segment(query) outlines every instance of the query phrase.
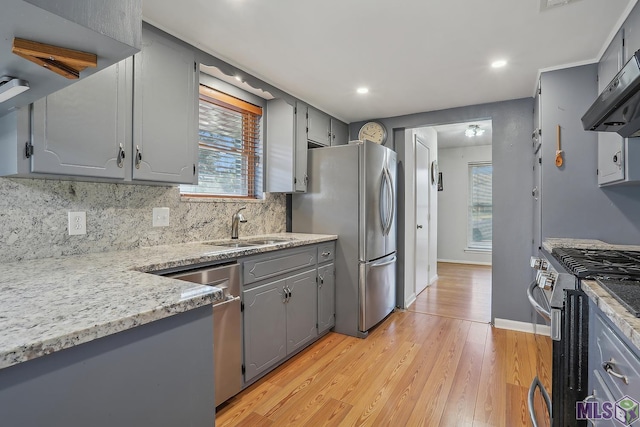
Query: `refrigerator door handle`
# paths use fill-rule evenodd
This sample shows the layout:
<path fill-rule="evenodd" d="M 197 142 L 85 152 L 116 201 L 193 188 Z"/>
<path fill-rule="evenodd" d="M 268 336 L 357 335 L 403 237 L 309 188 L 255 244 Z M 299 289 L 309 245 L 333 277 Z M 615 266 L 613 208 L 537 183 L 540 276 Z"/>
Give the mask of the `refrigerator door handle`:
<path fill-rule="evenodd" d="M 393 225 L 393 220 L 395 213 L 395 195 L 393 179 L 390 172 L 388 168 L 385 167 L 388 177 L 388 182 L 387 180 L 389 190 L 390 198 L 389 202 L 390 204 L 390 208 L 387 231 L 386 232 L 387 236 L 389 234 Z"/>
<path fill-rule="evenodd" d="M 378 267 L 382 267 L 387 265 L 392 264 L 396 262 L 397 258 L 395 255 L 391 260 L 381 263 L 371 265 L 371 268 Z"/>
<path fill-rule="evenodd" d="M 383 168 L 381 181 L 380 186 L 380 194 L 379 203 L 380 217 L 382 230 L 382 234 L 386 236 L 387 223 L 388 221 L 386 217 L 388 206 L 386 206 L 386 199 L 387 181 L 388 177 L 387 176 L 387 172 L 386 168 Z"/>

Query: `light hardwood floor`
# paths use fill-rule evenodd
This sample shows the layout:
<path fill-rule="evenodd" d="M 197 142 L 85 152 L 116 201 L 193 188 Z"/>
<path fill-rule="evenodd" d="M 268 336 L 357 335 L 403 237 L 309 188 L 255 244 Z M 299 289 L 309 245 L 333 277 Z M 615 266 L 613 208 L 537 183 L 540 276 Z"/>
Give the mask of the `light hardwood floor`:
<path fill-rule="evenodd" d="M 500 426 L 530 425 L 526 401 L 527 389 L 536 371 L 536 354 L 541 355 L 547 370 L 551 352 L 550 341 L 530 334 L 496 329 L 486 323 L 455 318 L 456 310 L 435 315 L 417 310 L 395 311 L 363 340 L 335 333 L 330 333 L 219 408 L 216 417 L 216 426 Z M 429 298 L 439 298 L 446 293 L 442 287 Z M 429 306 L 424 300 L 429 294 L 422 293 L 416 301 Z M 479 268 L 477 274 L 481 277 L 486 276 L 486 268 Z M 453 280 L 457 287 L 466 279 Z M 549 377 L 541 379 L 548 388 Z M 473 280 L 468 280 L 467 286 L 473 288 Z M 460 304 L 467 304 L 460 298 Z"/>

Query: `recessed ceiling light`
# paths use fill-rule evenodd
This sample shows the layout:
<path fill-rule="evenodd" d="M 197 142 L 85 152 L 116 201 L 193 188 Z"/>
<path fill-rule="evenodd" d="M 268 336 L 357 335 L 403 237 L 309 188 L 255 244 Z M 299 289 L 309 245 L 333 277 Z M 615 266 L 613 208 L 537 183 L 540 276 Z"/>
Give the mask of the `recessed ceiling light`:
<path fill-rule="evenodd" d="M 369 92 L 369 89 L 365 87 L 361 87 L 357 89 L 357 93 L 361 94 L 365 94 Z"/>
<path fill-rule="evenodd" d="M 506 66 L 507 62 L 506 60 L 499 60 L 492 62 L 491 65 L 494 68 L 500 68 Z"/>

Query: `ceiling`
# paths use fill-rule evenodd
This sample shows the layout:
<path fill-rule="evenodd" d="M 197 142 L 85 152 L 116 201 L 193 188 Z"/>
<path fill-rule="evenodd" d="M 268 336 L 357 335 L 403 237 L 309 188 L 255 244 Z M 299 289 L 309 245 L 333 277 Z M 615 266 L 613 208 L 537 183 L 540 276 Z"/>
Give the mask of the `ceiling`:
<path fill-rule="evenodd" d="M 433 126 L 437 133 L 438 149 L 443 149 L 464 147 L 490 145 L 492 144 L 492 120 L 477 120 L 470 122 Z M 485 132 L 480 135 L 468 137 L 464 134 L 470 125 L 476 125 Z"/>
<path fill-rule="evenodd" d="M 143 0 L 143 16 L 146 21 L 234 65 L 316 107 L 347 122 L 386 117 L 533 96 L 539 70 L 597 61 L 611 38 L 636 0 L 581 0 L 542 10 L 540 0 L 497 0 L 485 1 L 463 0 L 324 0 L 318 1 L 272 0 Z M 495 70 L 489 64 L 498 59 L 508 60 L 507 66 Z M 369 93 L 360 96 L 355 90 L 361 86 L 369 87 Z"/>

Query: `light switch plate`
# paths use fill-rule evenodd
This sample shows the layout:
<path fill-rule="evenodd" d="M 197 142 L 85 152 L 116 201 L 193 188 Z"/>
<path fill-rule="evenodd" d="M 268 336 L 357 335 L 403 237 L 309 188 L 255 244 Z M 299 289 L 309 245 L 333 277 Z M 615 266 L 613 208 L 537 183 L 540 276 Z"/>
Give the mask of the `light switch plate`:
<path fill-rule="evenodd" d="M 153 227 L 164 227 L 169 226 L 169 219 L 170 209 L 167 207 L 163 207 L 159 208 L 153 208 Z"/>
<path fill-rule="evenodd" d="M 86 235 L 86 212 L 68 212 L 68 229 L 69 235 Z"/>

